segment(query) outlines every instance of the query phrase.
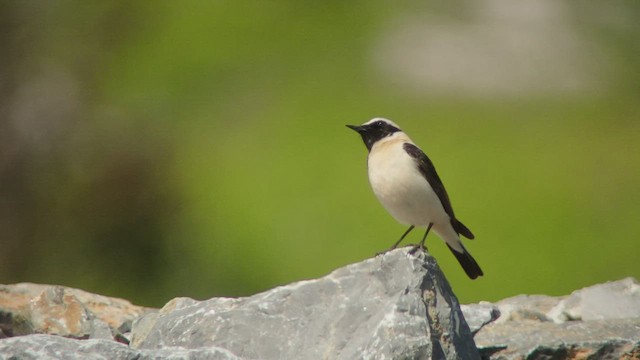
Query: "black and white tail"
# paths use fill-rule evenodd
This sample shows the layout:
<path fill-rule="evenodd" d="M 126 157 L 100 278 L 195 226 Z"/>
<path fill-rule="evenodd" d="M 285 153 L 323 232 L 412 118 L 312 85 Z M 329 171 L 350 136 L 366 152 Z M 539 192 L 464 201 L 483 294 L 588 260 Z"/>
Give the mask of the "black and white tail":
<path fill-rule="evenodd" d="M 460 244 L 462 246 L 463 252 L 459 252 L 451 247 L 448 243 L 447 245 L 458 261 L 464 270 L 467 275 L 472 279 L 476 279 L 478 277 L 483 275 L 483 272 L 480 267 L 476 261 L 466 249 Z"/>

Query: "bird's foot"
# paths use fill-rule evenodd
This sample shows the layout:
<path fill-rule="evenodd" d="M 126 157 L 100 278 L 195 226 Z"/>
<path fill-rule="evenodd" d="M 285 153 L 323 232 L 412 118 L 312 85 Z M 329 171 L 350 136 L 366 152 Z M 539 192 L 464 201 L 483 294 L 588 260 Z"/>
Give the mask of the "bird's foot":
<path fill-rule="evenodd" d="M 392 248 L 390 248 L 386 250 L 379 252 L 378 252 L 374 255 L 379 256 L 380 256 L 385 254 L 395 249 L 393 246 Z"/>
<path fill-rule="evenodd" d="M 411 245 L 412 248 L 410 249 L 408 253 L 412 255 L 414 255 L 418 250 L 422 250 L 425 252 L 429 251 L 428 250 L 426 246 L 421 244 L 417 244 L 415 245 Z"/>
<path fill-rule="evenodd" d="M 388 249 L 380 252 L 377 252 L 376 255 L 377 256 L 383 255 L 394 250 L 398 248 L 397 246 L 393 246 Z M 414 246 L 412 245 L 407 245 L 404 247 L 410 246 Z"/>
<path fill-rule="evenodd" d="M 427 247 L 425 245 L 417 244 L 408 244 L 403 247 L 409 247 L 411 248 L 408 253 L 412 255 L 416 253 L 420 248 L 424 251 L 428 251 Z M 374 255 L 379 256 L 380 256 L 385 254 L 396 249 L 398 247 L 392 247 L 388 249 L 380 252 L 378 252 Z"/>

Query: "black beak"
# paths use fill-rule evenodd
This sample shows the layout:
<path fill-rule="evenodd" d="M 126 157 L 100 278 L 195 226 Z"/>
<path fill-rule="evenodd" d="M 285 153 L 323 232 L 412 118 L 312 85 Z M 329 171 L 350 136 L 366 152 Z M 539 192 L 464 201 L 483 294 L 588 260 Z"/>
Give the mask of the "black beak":
<path fill-rule="evenodd" d="M 359 133 L 362 133 L 364 130 L 365 129 L 361 126 L 353 125 L 347 125 L 345 126 Z"/>

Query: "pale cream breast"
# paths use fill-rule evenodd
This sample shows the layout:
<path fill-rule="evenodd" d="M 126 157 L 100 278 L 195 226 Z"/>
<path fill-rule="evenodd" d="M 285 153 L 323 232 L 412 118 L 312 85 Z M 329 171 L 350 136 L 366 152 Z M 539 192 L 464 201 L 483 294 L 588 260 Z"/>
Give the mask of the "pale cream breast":
<path fill-rule="evenodd" d="M 388 212 L 399 222 L 419 226 L 427 225 L 431 222 L 437 223 L 448 222 L 448 217 L 437 196 L 419 170 L 413 158 L 407 154 L 403 147 L 403 143 L 412 143 L 409 137 L 403 133 L 399 132 L 376 143 L 371 150 L 368 159 L 368 175 L 373 190 L 376 196 Z"/>
<path fill-rule="evenodd" d="M 371 150 L 371 154 L 376 153 L 384 153 L 386 148 L 395 147 L 402 147 L 402 143 L 409 143 L 413 144 L 412 140 L 403 132 L 400 131 L 393 134 L 392 135 L 382 139 L 375 143 Z"/>

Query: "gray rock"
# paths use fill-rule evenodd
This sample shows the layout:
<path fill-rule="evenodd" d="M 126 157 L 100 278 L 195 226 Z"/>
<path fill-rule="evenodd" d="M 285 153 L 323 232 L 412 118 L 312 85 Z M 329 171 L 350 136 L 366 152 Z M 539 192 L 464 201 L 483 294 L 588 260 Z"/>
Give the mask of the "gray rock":
<path fill-rule="evenodd" d="M 549 317 L 558 323 L 574 320 L 594 320 L 636 318 L 640 316 L 640 285 L 634 278 L 625 278 L 625 279 L 613 282 L 608 282 L 577 290 L 567 297 L 561 300 L 554 308 L 549 311 Z"/>
<path fill-rule="evenodd" d="M 321 279 L 298 282 L 246 298 L 232 299 L 221 298 L 204 301 L 182 298 L 173 299 L 159 311 L 134 306 L 124 300 L 108 298 L 68 288 L 29 284 L 0 286 L 0 359 L 197 359 L 228 360 L 257 359 L 444 359 L 448 358 L 479 359 L 466 319 L 470 322 L 482 359 L 640 359 L 640 323 L 637 281 L 631 278 L 584 288 L 564 297 L 519 295 L 493 304 L 485 302 L 460 307 L 432 257 L 421 253 L 414 257 L 401 249 L 379 257 L 344 267 Z M 132 335 L 130 347 L 113 341 L 111 334 L 114 324 L 120 324 L 116 339 L 126 342 L 128 334 Z M 136 319 L 134 314 L 147 314 Z"/>
<path fill-rule="evenodd" d="M 143 316 L 137 319 L 132 323 L 132 327 L 129 334 L 130 345 L 137 348 L 140 345 L 141 339 L 145 339 L 155 324 L 159 316 L 158 311 L 153 311 L 155 312 L 150 312 Z M 134 327 L 136 330 L 135 335 L 132 331 Z"/>
<path fill-rule="evenodd" d="M 120 343 L 108 340 L 79 340 L 50 335 L 38 334 L 11 338 L 0 341 L 0 360 L 46 360 L 50 359 L 69 360 L 177 360 L 189 359 L 201 360 L 242 360 L 228 351 L 223 349 L 212 347 L 208 348 L 194 349 L 169 348 L 158 350 L 136 350 Z"/>
<path fill-rule="evenodd" d="M 8 359 L 32 360 L 41 359 L 102 359 L 106 360 L 111 359 L 135 359 L 136 352 L 125 345 L 109 340 L 76 340 L 52 335 L 36 334 L 27 336 L 19 336 L 1 340 L 0 343 L 0 359 Z"/>
<path fill-rule="evenodd" d="M 214 347 L 223 348 L 242 358 L 259 359 L 479 359 L 478 353 L 458 303 L 448 283 L 432 257 L 420 252 L 415 256 L 409 255 L 406 249 L 400 249 L 336 270 L 324 278 L 291 284 L 249 297 L 236 299 L 218 298 L 200 302 L 189 299 L 174 299 L 156 314 L 134 323 L 132 346 L 142 350 L 165 349 L 170 346 L 191 349 Z"/>
<path fill-rule="evenodd" d="M 496 305 L 498 308 L 501 315 L 497 320 L 498 323 L 509 321 L 531 320 L 540 321 L 549 321 L 548 312 L 561 301 L 562 297 L 554 297 L 542 295 L 519 295 L 514 297 L 509 298 L 499 301 Z"/>
<path fill-rule="evenodd" d="M 494 321 L 499 318 L 501 314 L 498 306 L 488 302 L 482 302 L 475 304 L 461 305 L 461 309 L 464 315 L 465 320 L 469 326 L 470 330 L 474 335 L 484 326 Z"/>
<path fill-rule="evenodd" d="M 484 358 L 499 359 L 604 359 L 640 359 L 640 319 L 579 321 L 559 324 L 551 322 L 541 322 L 529 320 L 489 324 L 476 334 L 475 340 Z"/>
<path fill-rule="evenodd" d="M 479 359 L 478 353 L 457 301 L 434 259 L 426 254 L 409 255 L 404 248 L 340 269 L 321 279 L 298 282 L 246 298 L 232 299 L 220 298 L 203 301 L 181 298 L 174 299 L 158 311 L 150 311 L 133 322 L 131 347 L 103 338 L 103 333 L 87 325 L 95 319 L 83 302 L 65 288 L 53 287 L 39 288 L 26 296 L 29 300 L 27 306 L 17 306 L 28 314 L 29 324 L 35 328 L 70 337 L 80 334 L 101 339 L 80 340 L 48 335 L 29 335 L 0 339 L 0 359 L 290 359 Z M 128 321 L 119 327 L 125 332 L 129 330 Z M 13 304 L 10 298 L 5 298 L 7 304 Z"/>
<path fill-rule="evenodd" d="M 495 304 L 501 313 L 500 317 L 492 322 L 483 326 L 475 335 L 475 340 L 483 358 L 500 359 L 563 359 L 568 358 L 591 359 L 640 359 L 640 310 L 638 283 L 632 277 L 623 280 L 596 285 L 576 291 L 566 297 L 552 297 L 539 295 L 531 296 L 523 295 L 503 300 Z M 482 309 L 474 309 L 481 313 Z M 485 304 L 485 310 L 490 307 Z"/>

